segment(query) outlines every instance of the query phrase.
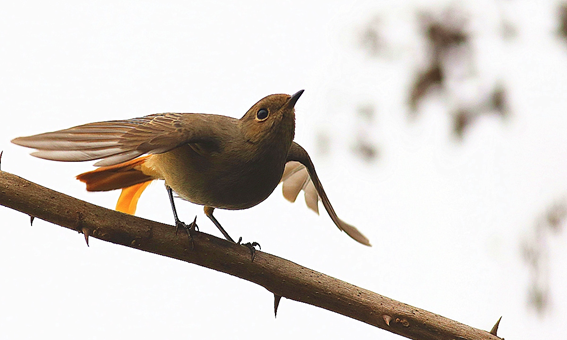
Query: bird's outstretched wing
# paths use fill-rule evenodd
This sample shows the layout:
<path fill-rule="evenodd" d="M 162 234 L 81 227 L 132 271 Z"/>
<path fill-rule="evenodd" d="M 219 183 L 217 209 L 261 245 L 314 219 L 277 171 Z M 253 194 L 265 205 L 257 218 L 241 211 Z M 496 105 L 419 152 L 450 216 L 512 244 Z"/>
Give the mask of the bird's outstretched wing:
<path fill-rule="evenodd" d="M 333 221 L 341 231 L 347 233 L 350 237 L 364 245 L 371 246 L 368 239 L 355 227 L 341 220 L 337 215 L 328 198 L 318 177 L 313 164 L 307 152 L 298 144 L 293 142 L 288 155 L 284 173 L 281 180 L 283 183 L 282 187 L 284 197 L 293 203 L 301 190 L 304 190 L 306 203 L 308 207 L 318 213 L 318 201 L 321 200 L 326 210 Z"/>
<path fill-rule="evenodd" d="M 307 168 L 299 162 L 295 161 L 287 161 L 281 182 L 283 182 L 282 187 L 284 197 L 291 202 L 295 202 L 299 194 L 302 190 L 304 191 L 305 201 L 307 206 L 318 214 L 319 214 L 318 204 L 320 198 L 310 177 Z"/>
<path fill-rule="evenodd" d="M 211 133 L 211 122 L 207 122 L 204 116 L 214 117 L 214 115 L 179 113 L 164 113 L 150 115 L 134 119 L 106 121 L 86 124 L 62 130 L 24 137 L 14 138 L 12 142 L 19 145 L 36 149 L 32 155 L 40 158 L 61 161 L 87 161 L 101 159 L 94 166 L 109 166 L 128 161 L 146 153 L 161 153 L 166 152 L 184 143 L 214 141 L 214 137 Z"/>

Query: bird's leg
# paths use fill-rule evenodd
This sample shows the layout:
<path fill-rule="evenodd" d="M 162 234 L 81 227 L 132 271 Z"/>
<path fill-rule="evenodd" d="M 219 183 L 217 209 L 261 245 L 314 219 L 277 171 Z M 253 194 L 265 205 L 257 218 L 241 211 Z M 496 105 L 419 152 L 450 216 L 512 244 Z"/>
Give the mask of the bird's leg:
<path fill-rule="evenodd" d="M 227 240 L 233 243 L 236 243 L 224 229 L 218 221 L 213 215 L 214 208 L 208 206 L 204 206 L 204 211 L 206 215 L 215 225 Z"/>
<path fill-rule="evenodd" d="M 252 258 L 252 262 L 254 259 L 256 250 L 255 248 L 257 245 L 260 249 L 261 248 L 258 242 L 250 242 L 242 244 L 241 241 L 242 241 L 242 237 L 239 238 L 238 242 L 235 242 L 230 236 L 224 229 L 213 215 L 214 208 L 213 207 L 205 206 L 204 209 L 206 216 L 210 218 L 211 220 L 220 231 L 227 240 L 234 243 L 241 244 L 249 249 L 251 253 Z"/>
<path fill-rule="evenodd" d="M 178 216 L 174 202 L 173 193 L 172 189 L 168 186 L 166 184 L 166 187 L 170 201 L 175 221 L 176 229 L 176 235 L 180 228 L 183 228 L 187 233 L 191 240 L 192 242 L 193 236 L 193 231 L 198 230 L 198 227 L 196 223 L 196 216 L 193 222 L 189 225 L 187 225 L 178 218 Z"/>

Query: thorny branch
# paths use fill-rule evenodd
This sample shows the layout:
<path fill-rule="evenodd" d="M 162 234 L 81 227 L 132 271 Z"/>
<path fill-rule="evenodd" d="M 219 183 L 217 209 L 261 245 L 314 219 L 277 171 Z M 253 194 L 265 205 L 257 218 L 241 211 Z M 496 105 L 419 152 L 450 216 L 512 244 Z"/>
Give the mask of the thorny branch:
<path fill-rule="evenodd" d="M 99 207 L 46 188 L 9 173 L 0 171 L 0 204 L 46 221 L 83 233 L 86 238 L 90 237 L 188 262 L 229 274 L 260 285 L 274 294 L 276 311 L 281 297 L 320 307 L 412 339 L 501 339 L 495 336 L 497 325 L 492 329 L 492 333 L 471 327 L 427 311 L 405 304 L 334 278 L 270 254 L 258 250 L 252 262 L 249 249 L 201 232 L 194 232 L 194 250 L 186 236 L 176 235 L 174 227 Z"/>

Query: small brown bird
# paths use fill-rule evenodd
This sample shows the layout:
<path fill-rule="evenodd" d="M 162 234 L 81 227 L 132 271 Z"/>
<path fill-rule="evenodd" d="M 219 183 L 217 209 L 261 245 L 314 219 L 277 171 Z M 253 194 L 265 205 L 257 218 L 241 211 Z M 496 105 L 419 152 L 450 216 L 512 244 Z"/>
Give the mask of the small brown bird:
<path fill-rule="evenodd" d="M 176 225 L 184 225 L 179 221 L 173 202 L 172 189 L 182 198 L 196 204 L 204 206 L 205 213 L 214 223 L 228 240 L 234 242 L 213 215 L 214 208 L 233 210 L 250 208 L 265 200 L 282 181 L 284 198 L 294 202 L 301 190 L 305 190 L 306 205 L 318 213 L 318 201 L 322 200 L 324 207 L 338 228 L 360 243 L 370 246 L 369 240 L 355 228 L 338 218 L 322 186 L 308 153 L 298 144 L 294 142 L 295 118 L 294 106 L 302 94 L 302 90 L 292 96 L 285 94 L 269 95 L 253 105 L 241 119 L 212 114 L 178 113 L 155 114 L 133 119 L 90 123 L 62 130 L 25 137 L 15 138 L 12 142 L 19 145 L 36 149 L 31 155 L 44 159 L 62 161 L 82 161 L 99 160 L 95 165 L 98 169 L 78 175 L 77 179 L 86 183 L 88 191 L 103 191 L 123 189 L 115 209 L 133 214 L 140 196 L 150 182 L 157 179 L 165 180 L 172 206 Z"/>

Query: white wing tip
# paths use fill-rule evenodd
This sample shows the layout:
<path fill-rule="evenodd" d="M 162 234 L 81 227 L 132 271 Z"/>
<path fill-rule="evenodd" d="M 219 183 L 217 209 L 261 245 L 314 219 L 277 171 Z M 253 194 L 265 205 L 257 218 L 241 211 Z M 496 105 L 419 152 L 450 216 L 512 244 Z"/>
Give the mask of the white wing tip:
<path fill-rule="evenodd" d="M 369 239 L 365 236 L 355 227 L 339 219 L 340 225 L 339 224 L 340 229 L 356 241 L 362 244 L 370 247 L 372 246 L 369 241 Z"/>

